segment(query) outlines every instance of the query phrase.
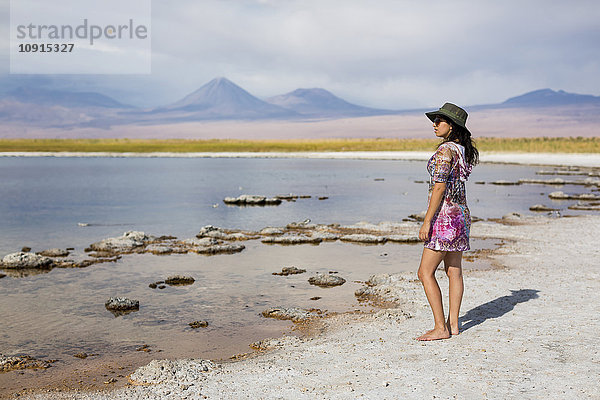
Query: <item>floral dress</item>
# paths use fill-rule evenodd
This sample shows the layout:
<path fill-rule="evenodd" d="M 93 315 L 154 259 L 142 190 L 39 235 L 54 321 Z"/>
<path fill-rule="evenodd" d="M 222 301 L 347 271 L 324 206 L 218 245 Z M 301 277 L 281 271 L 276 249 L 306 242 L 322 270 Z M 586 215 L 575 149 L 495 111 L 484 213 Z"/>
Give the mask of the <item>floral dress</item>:
<path fill-rule="evenodd" d="M 470 249 L 469 239 L 471 220 L 470 212 L 467 206 L 465 184 L 471 171 L 471 166 L 466 163 L 463 146 L 453 142 L 442 143 L 428 162 L 427 167 L 430 176 L 428 202 L 429 203 L 435 182 L 446 182 L 446 187 L 441 204 L 433 217 L 429 234 L 429 239 L 425 241 L 424 246 L 432 250 L 447 251 L 465 251 Z"/>

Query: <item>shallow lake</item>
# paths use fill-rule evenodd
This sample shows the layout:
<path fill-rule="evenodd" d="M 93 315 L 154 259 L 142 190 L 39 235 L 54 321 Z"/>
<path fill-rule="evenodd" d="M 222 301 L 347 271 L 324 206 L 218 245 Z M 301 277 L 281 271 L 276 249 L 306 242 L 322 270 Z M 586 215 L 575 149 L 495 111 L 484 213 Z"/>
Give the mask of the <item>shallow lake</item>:
<path fill-rule="evenodd" d="M 51 376 L 71 375 L 74 370 L 89 372 L 66 386 L 89 381 L 105 376 L 122 376 L 151 358 L 223 358 L 249 350 L 248 343 L 290 331 L 292 323 L 263 318 L 259 313 L 270 306 L 294 306 L 339 312 L 370 309 L 371 305 L 358 303 L 353 293 L 373 273 L 416 270 L 422 245 L 389 243 L 384 245 L 366 246 L 338 242 L 295 246 L 266 245 L 255 239 L 239 254 L 207 256 L 193 254 L 163 256 L 125 255 L 121 260 L 80 269 L 58 269 L 19 277 L 7 270 L 0 282 L 2 324 L 0 330 L 0 353 L 8 355 L 25 354 L 41 358 L 58 360 L 50 370 L 0 374 L 0 391 L 52 381 Z M 81 255 L 88 244 L 135 229 L 153 235 L 174 235 L 181 239 L 194 237 L 201 227 L 209 224 L 225 228 L 255 230 L 308 219 L 317 224 L 398 221 L 425 209 L 427 192 L 425 162 L 362 160 L 151 158 L 46 158 L 0 158 L 0 257 L 26 246 L 37 252 L 49 248 L 74 248 L 74 255 Z M 530 215 L 529 206 L 540 203 L 560 208 L 563 215 L 576 214 L 565 208 L 576 201 L 551 201 L 547 194 L 558 189 L 572 194 L 590 191 L 581 185 L 560 187 L 541 185 L 498 186 L 489 183 L 498 180 L 516 181 L 520 178 L 553 178 L 536 175 L 539 167 L 488 164 L 476 166 L 467 187 L 471 215 L 483 218 L 499 217 L 511 211 Z M 276 206 L 258 207 L 225 206 L 222 198 L 244 194 L 279 195 L 290 193 L 312 196 Z M 125 296 L 140 300 L 140 310 L 117 318 L 103 307 L 110 296 Z M 324 289 L 307 284 L 307 278 L 315 273 L 334 270 L 348 282 L 340 287 Z M 193 285 L 150 289 L 148 284 L 175 274 L 191 275 L 197 280 Z M 271 275 L 287 265 L 307 269 L 308 273 L 284 277 Z M 209 320 L 208 328 L 191 329 L 187 323 L 198 320 Z M 488 241 L 473 240 L 472 248 L 495 246 Z M 85 360 L 72 357 L 79 351 L 95 355 Z M 467 268 L 485 268 L 475 263 L 466 263 Z M 145 344 L 151 352 L 135 351 Z"/>

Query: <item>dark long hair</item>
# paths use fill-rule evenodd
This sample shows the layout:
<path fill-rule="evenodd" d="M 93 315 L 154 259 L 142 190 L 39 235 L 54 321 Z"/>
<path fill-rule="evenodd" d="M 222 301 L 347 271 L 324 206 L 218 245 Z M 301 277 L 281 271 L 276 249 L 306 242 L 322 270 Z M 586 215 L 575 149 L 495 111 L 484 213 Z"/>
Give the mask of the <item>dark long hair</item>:
<path fill-rule="evenodd" d="M 459 126 L 452 121 L 448 120 L 452 127 L 451 131 L 447 138 L 440 145 L 446 142 L 454 141 L 453 142 L 459 141 L 457 142 L 465 148 L 465 157 L 468 164 L 472 166 L 476 165 L 479 161 L 479 153 L 477 149 L 469 131 L 464 128 Z"/>

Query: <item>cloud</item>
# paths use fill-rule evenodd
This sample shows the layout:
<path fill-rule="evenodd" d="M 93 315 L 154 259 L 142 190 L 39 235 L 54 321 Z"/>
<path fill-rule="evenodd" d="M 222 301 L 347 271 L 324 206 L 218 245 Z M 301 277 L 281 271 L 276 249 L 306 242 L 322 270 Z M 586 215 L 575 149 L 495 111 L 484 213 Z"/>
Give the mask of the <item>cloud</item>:
<path fill-rule="evenodd" d="M 327 0 L 235 0 L 179 0 L 175 2 L 153 2 L 152 37 L 153 77 L 132 77 L 131 84 L 161 94 L 152 100 L 158 104 L 181 97 L 216 76 L 226 76 L 258 96 L 265 97 L 293 90 L 298 87 L 324 87 L 349 100 L 366 105 L 389 108 L 433 107 L 448 99 L 467 105 L 498 102 L 526 91 L 547 87 L 594 94 L 600 93 L 600 82 L 597 78 L 600 55 L 596 50 L 600 37 L 600 28 L 597 22 L 600 4 L 594 1 L 550 2 L 540 0 L 491 2 L 433 0 L 421 2 L 385 0 L 375 2 Z"/>

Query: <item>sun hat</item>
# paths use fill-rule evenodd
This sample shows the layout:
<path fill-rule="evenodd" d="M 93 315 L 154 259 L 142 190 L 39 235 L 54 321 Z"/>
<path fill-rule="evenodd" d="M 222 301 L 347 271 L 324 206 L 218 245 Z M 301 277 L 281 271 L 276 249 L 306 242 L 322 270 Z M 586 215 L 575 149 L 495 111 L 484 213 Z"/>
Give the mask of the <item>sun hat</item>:
<path fill-rule="evenodd" d="M 466 125 L 468 114 L 465 110 L 458 106 L 454 104 L 450 103 L 445 103 L 440 109 L 436 111 L 426 112 L 425 115 L 433 122 L 436 116 L 441 116 L 449 119 L 457 125 L 463 128 L 470 134 L 471 134 Z"/>

